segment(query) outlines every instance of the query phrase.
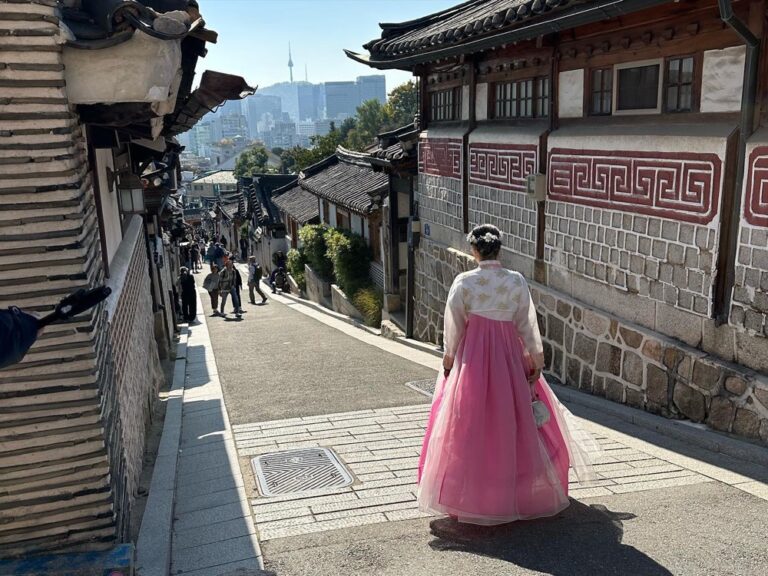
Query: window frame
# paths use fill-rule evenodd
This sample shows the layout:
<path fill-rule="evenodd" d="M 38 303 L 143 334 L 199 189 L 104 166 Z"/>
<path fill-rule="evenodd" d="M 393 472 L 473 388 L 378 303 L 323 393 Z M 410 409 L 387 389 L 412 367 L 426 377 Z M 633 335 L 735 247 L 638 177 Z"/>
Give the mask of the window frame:
<path fill-rule="evenodd" d="M 608 117 L 613 115 L 614 107 L 614 65 L 591 68 L 589 71 L 585 93 L 587 116 L 602 117 Z M 611 76 L 608 86 L 610 93 L 610 110 L 607 112 L 596 112 L 593 108 L 593 97 L 595 93 L 593 89 L 594 76 L 596 72 L 604 72 L 610 70 Z M 601 81 L 601 88 L 605 86 L 605 83 Z M 606 91 L 602 90 L 598 93 L 602 94 Z"/>
<path fill-rule="evenodd" d="M 549 118 L 551 113 L 551 102 L 552 84 L 550 75 L 542 74 L 534 76 L 509 80 L 501 80 L 489 83 L 488 98 L 489 120 L 539 120 Z M 507 94 L 509 97 L 501 101 L 509 103 L 510 115 L 499 115 L 497 108 L 499 101 L 497 91 L 502 86 L 506 86 L 508 90 Z M 543 86 L 547 86 L 546 97 L 540 93 Z M 521 113 L 525 108 L 530 108 L 530 114 Z M 539 113 L 540 106 L 543 114 Z M 525 86 L 525 90 L 520 89 Z M 525 96 L 521 97 L 524 92 Z"/>
<path fill-rule="evenodd" d="M 699 53 L 687 53 L 676 55 L 668 56 L 664 58 L 664 68 L 663 89 L 662 93 L 663 97 L 663 113 L 670 114 L 677 114 L 694 113 L 700 111 L 701 77 L 700 63 L 702 60 Z M 689 58 L 692 60 L 693 66 L 692 70 L 691 91 L 691 108 L 686 110 L 671 110 L 667 105 L 667 90 L 670 86 L 669 81 L 669 63 L 674 60 L 684 60 Z M 682 84 L 677 82 L 678 89 Z M 679 92 L 678 94 L 678 103 L 679 101 Z"/>
<path fill-rule="evenodd" d="M 615 116 L 640 115 L 654 115 L 661 114 L 664 109 L 664 79 L 666 58 L 656 58 L 654 59 L 626 62 L 613 65 L 613 86 L 612 105 L 613 109 L 611 115 Z M 618 110 L 617 106 L 619 94 L 618 90 L 619 86 L 619 71 L 632 68 L 639 68 L 653 66 L 659 65 L 659 76 L 657 90 L 657 106 L 653 109 L 640 109 Z"/>
<path fill-rule="evenodd" d="M 430 123 L 452 122 L 460 121 L 462 113 L 462 98 L 463 86 L 459 85 L 432 90 L 428 92 L 429 98 L 429 113 L 428 115 Z M 443 112 L 450 108 L 450 117 L 443 117 L 437 118 L 435 114 L 437 107 Z M 448 103 L 437 105 L 441 95 L 450 95 L 452 101 Z"/>

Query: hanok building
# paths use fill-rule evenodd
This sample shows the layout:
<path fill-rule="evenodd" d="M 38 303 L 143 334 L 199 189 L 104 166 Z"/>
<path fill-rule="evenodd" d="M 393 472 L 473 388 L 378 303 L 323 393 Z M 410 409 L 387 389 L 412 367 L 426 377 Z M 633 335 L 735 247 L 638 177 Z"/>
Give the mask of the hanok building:
<path fill-rule="evenodd" d="M 59 549 L 100 549 L 126 539 L 142 467 L 145 433 L 163 375 L 157 358 L 173 333 L 173 243 L 181 225 L 177 203 L 179 145 L 172 139 L 226 99 L 252 92 L 240 77 L 204 73 L 199 89 L 192 91 L 196 62 L 216 33 L 206 30 L 195 1 L 169 0 L 159 3 L 170 12 L 158 13 L 145 7 L 157 2 L 14 0 L 0 3 L 0 307 L 13 305 L 45 315 L 63 298 L 77 289 L 106 284 L 113 290 L 107 302 L 71 321 L 48 327 L 21 364 L 0 372 L 0 557 Z"/>
<path fill-rule="evenodd" d="M 753 0 L 640 0 L 606 1 L 475 0 L 407 23 L 382 25 L 382 36 L 368 43 L 364 55 L 348 52 L 349 56 L 373 68 L 411 70 L 420 81 L 421 113 L 417 203 L 423 233 L 416 261 L 415 320 L 418 337 L 439 343 L 445 295 L 454 275 L 472 266 L 464 236 L 475 224 L 494 223 L 505 233 L 504 262 L 529 277 L 545 339 L 547 370 L 571 386 L 651 411 L 708 423 L 712 427 L 768 442 L 768 384 L 763 374 L 768 370 L 768 146 L 766 86 L 765 2 Z"/>
<path fill-rule="evenodd" d="M 186 198 L 187 204 L 191 207 L 200 207 L 202 204 L 202 198 L 209 197 L 219 198 L 224 195 L 232 194 L 238 191 L 238 181 L 233 171 L 227 170 L 219 170 L 195 179 L 188 185 Z"/>
<path fill-rule="evenodd" d="M 300 228 L 306 225 L 320 223 L 320 215 L 318 198 L 305 190 L 298 184 L 298 179 L 276 191 L 272 201 L 279 211 L 281 221 L 285 224 L 286 232 L 286 241 L 291 248 L 299 248 L 300 244 L 299 233 Z"/>

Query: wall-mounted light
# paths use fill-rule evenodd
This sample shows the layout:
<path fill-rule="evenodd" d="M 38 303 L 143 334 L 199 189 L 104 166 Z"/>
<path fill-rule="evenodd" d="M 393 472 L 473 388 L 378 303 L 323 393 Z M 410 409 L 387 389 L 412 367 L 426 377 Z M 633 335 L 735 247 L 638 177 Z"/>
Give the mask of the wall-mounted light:
<path fill-rule="evenodd" d="M 142 183 L 140 178 L 134 174 L 127 174 L 123 173 L 119 175 L 119 183 L 118 188 L 120 193 L 121 207 L 123 212 L 128 213 L 145 213 L 144 195 Z"/>

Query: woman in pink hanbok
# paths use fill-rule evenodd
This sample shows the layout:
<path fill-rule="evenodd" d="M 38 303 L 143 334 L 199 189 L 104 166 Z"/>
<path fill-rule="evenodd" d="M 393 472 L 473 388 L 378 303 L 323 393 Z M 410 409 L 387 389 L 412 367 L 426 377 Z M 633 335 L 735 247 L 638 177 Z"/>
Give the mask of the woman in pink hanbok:
<path fill-rule="evenodd" d="M 590 478 L 591 468 L 587 452 L 596 447 L 590 436 L 577 428 L 572 415 L 559 403 L 541 373 L 544 362 L 543 348 L 536 315 L 527 283 L 520 273 L 504 269 L 497 259 L 501 248 L 501 234 L 495 226 L 477 226 L 468 236 L 478 268 L 457 276 L 448 295 L 444 324 L 444 373 L 439 376 L 419 465 L 419 507 L 424 513 L 447 514 L 462 523 L 490 525 L 555 515 L 568 506 L 568 469 L 572 465 L 580 479 Z M 538 424 L 532 406 L 537 399 L 549 410 L 540 405 Z"/>

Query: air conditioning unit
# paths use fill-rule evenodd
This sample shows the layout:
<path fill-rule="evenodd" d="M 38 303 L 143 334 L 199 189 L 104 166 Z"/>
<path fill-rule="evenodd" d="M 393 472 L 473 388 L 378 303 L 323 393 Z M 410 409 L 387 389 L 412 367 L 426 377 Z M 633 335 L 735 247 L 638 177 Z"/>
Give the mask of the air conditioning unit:
<path fill-rule="evenodd" d="M 536 174 L 531 174 L 526 177 L 527 184 L 526 191 L 530 199 L 534 201 L 546 201 L 547 183 L 547 179 L 545 174 L 535 173 Z"/>

